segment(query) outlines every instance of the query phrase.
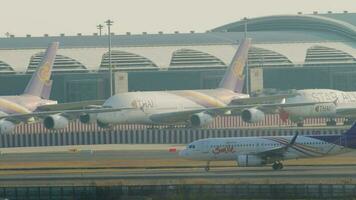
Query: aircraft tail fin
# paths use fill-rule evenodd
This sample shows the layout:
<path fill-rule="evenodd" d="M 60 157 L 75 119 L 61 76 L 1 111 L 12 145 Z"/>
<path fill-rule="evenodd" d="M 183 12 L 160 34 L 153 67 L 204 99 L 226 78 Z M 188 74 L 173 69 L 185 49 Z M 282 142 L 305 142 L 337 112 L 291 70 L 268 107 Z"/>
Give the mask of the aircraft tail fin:
<path fill-rule="evenodd" d="M 50 81 L 44 84 L 43 89 L 41 94 L 41 98 L 44 99 L 49 99 L 50 97 L 51 92 L 52 88 L 53 81 L 51 79 Z"/>
<path fill-rule="evenodd" d="M 43 98 L 49 98 L 52 84 L 52 81 L 50 80 L 53 66 L 59 44 L 58 42 L 54 42 L 49 45 L 49 46 L 46 51 L 40 64 L 37 68 L 35 72 L 33 74 L 25 90 L 24 89 L 24 94 L 36 96 Z"/>
<path fill-rule="evenodd" d="M 347 137 L 348 136 L 356 136 L 356 123 L 354 123 L 351 128 L 346 131 L 343 135 Z"/>
<path fill-rule="evenodd" d="M 227 69 L 223 78 L 219 85 L 219 88 L 223 88 L 231 90 L 235 92 L 242 93 L 243 87 L 244 87 L 245 67 L 248 57 L 248 53 L 251 43 L 251 39 L 249 38 L 244 38 L 241 42 L 239 47 L 233 58 L 231 63 L 228 69 Z"/>

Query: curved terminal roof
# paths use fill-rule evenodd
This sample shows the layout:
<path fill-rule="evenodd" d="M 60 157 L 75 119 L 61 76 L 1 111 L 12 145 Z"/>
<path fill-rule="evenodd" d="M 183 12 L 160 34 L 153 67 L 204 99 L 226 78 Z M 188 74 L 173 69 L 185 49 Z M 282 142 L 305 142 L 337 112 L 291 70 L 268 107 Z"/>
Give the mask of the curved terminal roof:
<path fill-rule="evenodd" d="M 138 69 L 142 70 L 151 69 L 157 69 L 157 66 L 150 60 L 144 57 L 137 54 L 132 53 L 124 51 L 117 50 L 113 50 L 112 52 L 111 50 L 111 66 L 115 69 L 127 70 Z M 108 69 L 109 67 L 109 54 L 107 51 L 103 56 L 101 61 L 100 68 L 103 69 Z"/>
<path fill-rule="evenodd" d="M 344 64 L 342 65 L 349 64 L 356 65 L 356 59 L 351 55 L 347 53 L 337 49 L 318 45 L 316 45 L 311 47 L 307 50 L 307 54 L 305 60 L 305 66 L 313 66 L 323 64 L 333 65 L 340 64 Z"/>
<path fill-rule="evenodd" d="M 223 62 L 218 58 L 208 53 L 207 53 L 200 51 L 191 49 L 183 48 L 173 52 L 170 64 L 170 69 L 189 68 L 201 68 L 222 67 L 226 67 L 226 64 Z"/>
<path fill-rule="evenodd" d="M 315 56 L 331 55 L 337 59 L 342 57 L 346 59 L 339 59 L 338 64 L 347 64 L 355 65 L 354 61 L 356 57 L 356 13 L 339 13 L 340 14 L 304 15 L 283 15 L 254 18 L 248 20 L 248 36 L 252 38 L 253 47 L 250 52 L 251 66 L 260 66 L 263 60 L 263 67 L 281 67 L 306 66 L 316 64 L 311 58 Z M 112 35 L 112 56 L 114 66 L 121 70 L 137 70 L 178 69 L 213 67 L 223 67 L 229 64 L 238 47 L 239 42 L 244 36 L 244 21 L 238 21 L 214 29 L 206 33 L 153 34 L 131 35 Z M 60 47 L 58 54 L 62 63 L 62 68 L 66 71 L 73 71 L 81 69 L 94 70 L 104 69 L 107 65 L 107 36 L 61 36 L 49 37 L 0 38 L 0 73 L 26 72 L 32 56 L 44 50 L 51 41 L 60 41 Z M 327 64 L 318 60 L 318 64 Z M 34 67 L 35 63 L 29 66 Z"/>
<path fill-rule="evenodd" d="M 57 54 L 55 60 L 53 67 L 53 71 L 56 72 L 64 72 L 69 71 L 67 72 L 80 71 L 86 71 L 86 70 L 85 66 L 76 60 L 69 57 Z M 32 56 L 29 63 L 27 70 L 27 72 L 33 72 L 41 62 L 44 55 L 44 52 L 40 52 Z"/>
<path fill-rule="evenodd" d="M 14 73 L 14 71 L 12 67 L 11 67 L 6 63 L 2 61 L 0 61 L 0 73 Z"/>
<path fill-rule="evenodd" d="M 262 48 L 254 47 L 252 46 L 249 51 L 248 58 L 248 62 L 250 67 L 290 67 L 294 66 L 292 62 L 285 56 L 281 54 L 274 51 Z"/>
<path fill-rule="evenodd" d="M 324 16 L 316 15 L 279 15 L 275 16 L 271 16 L 254 18 L 240 21 L 229 24 L 214 29 L 211 31 L 218 32 L 243 32 L 245 28 L 245 24 L 247 23 L 247 29 L 252 32 L 259 31 L 287 31 L 293 30 L 310 31 L 310 30 L 317 31 L 328 32 L 337 34 L 343 36 L 352 40 L 356 39 L 356 26 L 348 22 L 335 19 Z"/>

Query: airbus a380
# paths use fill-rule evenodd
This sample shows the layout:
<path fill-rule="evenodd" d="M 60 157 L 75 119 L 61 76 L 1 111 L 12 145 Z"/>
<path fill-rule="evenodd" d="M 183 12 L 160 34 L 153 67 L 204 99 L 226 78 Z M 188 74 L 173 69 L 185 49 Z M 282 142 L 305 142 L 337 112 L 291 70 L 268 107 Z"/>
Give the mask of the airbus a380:
<path fill-rule="evenodd" d="M 184 158 L 194 160 L 207 161 L 206 171 L 210 170 L 209 164 L 213 161 L 236 161 L 239 167 L 251 167 L 264 166 L 270 164 L 275 171 L 283 168 L 283 165 L 281 161 L 302 158 L 313 158 L 341 154 L 352 150 L 356 148 L 356 123 L 347 131 L 341 135 L 322 135 L 300 136 L 297 133 L 293 136 L 240 137 L 226 138 L 211 138 L 198 140 L 189 144 L 184 150 L 180 151 L 179 155 Z"/>
<path fill-rule="evenodd" d="M 231 109 L 240 109 L 250 108 L 252 105 L 244 105 L 228 106 L 233 99 L 249 98 L 249 95 L 242 93 L 244 81 L 245 62 L 246 62 L 251 41 L 248 39 L 243 39 L 231 63 L 217 89 L 197 90 L 156 91 L 140 92 L 129 92 L 116 94 L 106 100 L 100 108 L 96 106 L 89 110 L 65 111 L 53 111 L 33 113 L 29 116 L 44 118 L 44 126 L 49 129 L 58 129 L 65 128 L 68 124 L 70 119 L 76 118 L 79 113 L 80 122 L 87 123 L 97 122 L 100 127 L 108 127 L 113 124 L 118 124 L 123 123 L 128 124 L 167 125 L 173 125 L 182 124 L 195 127 L 200 127 L 209 124 L 218 115 L 228 114 Z M 259 108 L 280 106 L 281 107 L 296 106 L 294 104 L 269 104 L 268 105 L 260 104 Z M 310 103 L 302 104 L 303 105 L 310 105 Z"/>
<path fill-rule="evenodd" d="M 33 74 L 23 94 L 15 96 L 0 96 L 0 133 L 5 133 L 10 132 L 14 129 L 16 125 L 23 122 L 27 123 L 34 119 L 30 116 L 25 116 L 14 118 L 13 119 L 12 115 L 23 115 L 29 114 L 36 110 L 40 106 L 56 104 L 58 102 L 50 100 L 49 99 L 52 83 L 52 81 L 50 80 L 52 68 L 56 55 L 58 47 L 58 42 L 53 42 L 48 48 L 45 54 L 41 63 Z"/>
<path fill-rule="evenodd" d="M 356 92 L 346 92 L 337 90 L 325 89 L 307 89 L 305 90 L 298 90 L 296 97 L 286 98 L 286 103 L 309 102 L 334 102 L 332 103 L 319 104 L 314 106 L 304 106 L 296 108 L 291 107 L 287 108 L 280 109 L 280 116 L 284 119 L 288 118 L 295 122 L 299 123 L 300 126 L 302 123 L 305 118 L 316 117 L 326 117 L 331 119 L 326 123 L 329 125 L 337 125 L 333 118 L 338 117 L 343 117 L 347 118 L 346 124 L 352 124 L 356 116 Z"/>
<path fill-rule="evenodd" d="M 303 120 L 307 118 L 322 117 L 331 119 L 327 121 L 327 125 L 337 125 L 333 118 L 340 117 L 345 117 L 346 119 L 345 124 L 350 125 L 355 121 L 356 117 L 356 92 L 346 92 L 337 90 L 327 89 L 305 89 L 303 90 L 297 90 L 294 95 L 286 98 L 284 102 L 288 104 L 295 104 L 309 102 L 315 102 L 315 104 L 301 106 L 295 107 L 290 106 L 290 107 L 279 108 L 276 110 L 264 110 L 257 107 L 250 109 L 246 109 L 242 114 L 242 118 L 244 121 L 253 123 L 263 119 L 264 113 L 274 112 L 279 113 L 281 119 L 285 121 L 289 119 L 294 122 L 299 126 L 303 126 Z"/>
<path fill-rule="evenodd" d="M 71 119 L 80 118 L 81 123 L 90 123 L 97 122 L 100 127 L 108 127 L 113 124 L 118 124 L 122 123 L 127 124 L 166 125 L 174 125 L 181 124 L 194 127 L 199 127 L 204 126 L 212 122 L 217 115 L 222 115 L 229 114 L 231 110 L 237 111 L 257 107 L 253 104 L 243 105 L 228 105 L 233 100 L 240 99 L 244 99 L 248 102 L 249 95 L 242 93 L 244 82 L 245 63 L 247 59 L 250 45 L 250 39 L 243 39 L 231 63 L 217 89 L 195 90 L 158 91 L 138 92 L 129 92 L 116 94 L 106 100 L 102 106 L 94 106 L 88 109 L 76 110 L 65 110 L 43 111 L 22 115 L 15 115 L 11 118 L 32 117 L 42 118 L 45 127 L 49 129 L 61 129 L 66 127 Z M 309 103 L 287 104 L 284 102 L 273 104 L 258 104 L 258 108 L 276 108 L 277 106 L 282 108 L 292 106 L 313 105 L 316 103 Z M 253 102 L 264 101 L 270 98 L 274 99 L 274 97 L 265 97 L 260 99 L 253 98 Z"/>

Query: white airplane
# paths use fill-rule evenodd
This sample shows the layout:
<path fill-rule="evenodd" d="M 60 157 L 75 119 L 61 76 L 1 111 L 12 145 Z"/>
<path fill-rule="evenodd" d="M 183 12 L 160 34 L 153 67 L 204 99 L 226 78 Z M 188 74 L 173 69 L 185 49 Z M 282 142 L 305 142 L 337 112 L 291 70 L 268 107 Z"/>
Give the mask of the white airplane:
<path fill-rule="evenodd" d="M 275 136 L 243 137 L 221 138 L 214 138 L 202 139 L 192 142 L 183 150 L 179 152 L 179 155 L 184 158 L 192 160 L 207 161 L 205 169 L 207 172 L 210 168 L 210 162 L 215 161 L 237 161 L 238 167 L 251 167 L 264 166 L 270 164 L 275 171 L 283 168 L 283 165 L 281 161 L 302 158 L 313 158 L 341 154 L 356 148 L 356 123 L 347 131 L 340 135 L 324 135 L 298 136 L 298 132 L 293 136 Z"/>
<path fill-rule="evenodd" d="M 259 108 L 257 107 L 249 109 L 244 110 L 241 115 L 242 119 L 246 122 L 254 123 L 260 121 L 255 119 L 263 119 L 264 113 L 279 113 L 281 119 L 285 122 L 288 118 L 293 122 L 297 123 L 298 126 L 303 126 L 303 120 L 307 118 L 323 117 L 331 119 L 327 123 L 327 125 L 336 125 L 334 118 L 338 117 L 342 117 L 346 118 L 345 125 L 350 125 L 355 121 L 356 117 L 356 92 L 346 92 L 337 90 L 325 89 L 307 89 L 303 90 L 297 90 L 295 94 L 285 98 L 284 102 L 288 104 L 294 104 L 310 102 L 315 102 L 314 106 L 312 104 L 303 106 L 278 108 L 277 110 L 267 110 L 263 108 Z M 234 103 L 235 104 L 241 103 L 237 99 Z"/>
<path fill-rule="evenodd" d="M 79 117 L 82 123 L 90 123 L 97 122 L 100 127 L 108 127 L 113 124 L 118 124 L 122 123 L 127 124 L 166 125 L 174 125 L 183 124 L 188 126 L 197 127 L 204 126 L 212 122 L 217 115 L 222 115 L 229 114 L 231 110 L 240 110 L 257 106 L 255 105 L 238 105 L 230 106 L 229 104 L 232 100 L 241 99 L 248 99 L 249 95 L 242 93 L 244 82 L 245 63 L 247 59 L 250 45 L 250 39 L 243 39 L 231 63 L 217 89 L 195 90 L 158 91 L 138 92 L 127 92 L 114 95 L 105 101 L 101 107 L 95 106 L 90 109 L 81 110 L 61 111 L 45 111 L 32 114 L 30 116 L 44 118 L 43 122 L 45 127 L 49 129 L 58 129 L 65 128 L 71 119 Z M 270 108 L 309 105 L 316 103 L 290 104 L 282 103 L 273 104 L 258 104 L 258 108 Z M 263 101 L 270 98 L 274 99 L 274 97 L 264 97 L 260 99 L 253 98 L 254 102 Z"/>
<path fill-rule="evenodd" d="M 57 104 L 57 101 L 49 100 L 52 85 L 51 74 L 57 51 L 59 44 L 58 42 L 54 42 L 49 45 L 46 51 L 41 62 L 32 76 L 28 83 L 26 88 L 23 93 L 19 95 L 5 96 L 0 96 L 0 133 L 9 133 L 15 128 L 17 124 L 24 123 L 33 122 L 34 119 L 31 117 L 23 117 L 13 118 L 10 116 L 15 115 L 28 114 L 34 112 L 37 108 L 41 106 Z"/>

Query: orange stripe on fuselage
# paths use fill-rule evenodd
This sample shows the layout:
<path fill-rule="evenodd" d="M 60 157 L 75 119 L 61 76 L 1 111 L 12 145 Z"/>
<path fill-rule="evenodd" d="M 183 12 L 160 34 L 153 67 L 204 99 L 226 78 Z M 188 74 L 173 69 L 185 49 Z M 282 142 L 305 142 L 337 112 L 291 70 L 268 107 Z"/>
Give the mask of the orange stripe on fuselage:
<path fill-rule="evenodd" d="M 20 105 L 10 101 L 3 99 L 0 98 L 0 110 L 2 109 L 9 110 L 14 113 L 24 114 L 31 113 L 31 111 L 24 107 Z"/>
<path fill-rule="evenodd" d="M 174 93 L 186 98 L 187 98 L 202 106 L 207 107 L 225 107 L 226 105 L 225 103 L 219 100 L 218 99 L 203 93 L 198 91 L 188 90 L 185 91 L 175 92 Z"/>

